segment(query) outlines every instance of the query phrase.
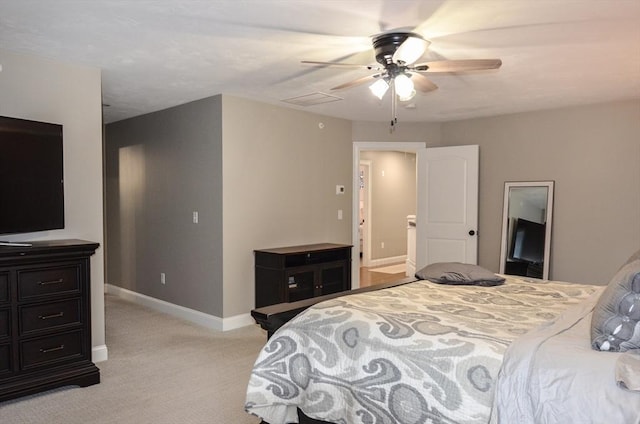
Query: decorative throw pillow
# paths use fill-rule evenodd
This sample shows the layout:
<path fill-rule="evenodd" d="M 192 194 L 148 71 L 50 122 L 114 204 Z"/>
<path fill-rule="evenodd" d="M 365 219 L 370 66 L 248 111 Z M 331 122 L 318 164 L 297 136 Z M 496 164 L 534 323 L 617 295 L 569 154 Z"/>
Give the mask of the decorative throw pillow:
<path fill-rule="evenodd" d="M 591 326 L 591 335 L 592 347 L 597 350 L 606 351 L 618 351 L 622 352 L 632 349 L 640 349 L 640 258 L 627 263 L 616 273 L 599 299 L 593 311 Z"/>
<path fill-rule="evenodd" d="M 505 279 L 496 275 L 490 271 L 477 265 L 454 262 L 443 262 L 429 265 L 416 272 L 415 276 L 420 279 L 442 284 L 461 285 L 496 286 L 504 283 Z"/>
<path fill-rule="evenodd" d="M 624 266 L 639 259 L 640 259 L 640 250 L 639 250 L 629 257 L 629 258 L 625 263 L 623 266 Z"/>

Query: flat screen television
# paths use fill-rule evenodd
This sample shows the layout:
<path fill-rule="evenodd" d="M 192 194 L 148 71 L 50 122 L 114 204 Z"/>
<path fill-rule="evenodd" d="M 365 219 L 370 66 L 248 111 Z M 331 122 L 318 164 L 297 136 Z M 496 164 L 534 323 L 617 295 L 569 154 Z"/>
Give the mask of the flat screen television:
<path fill-rule="evenodd" d="M 512 253 L 512 258 L 521 261 L 538 264 L 543 262 L 544 257 L 545 235 L 545 225 L 520 218 L 517 218 L 513 234 Z"/>
<path fill-rule="evenodd" d="M 0 234 L 9 234 L 33 232 L 64 228 L 64 191 L 63 168 L 63 134 L 62 125 L 0 116 Z"/>

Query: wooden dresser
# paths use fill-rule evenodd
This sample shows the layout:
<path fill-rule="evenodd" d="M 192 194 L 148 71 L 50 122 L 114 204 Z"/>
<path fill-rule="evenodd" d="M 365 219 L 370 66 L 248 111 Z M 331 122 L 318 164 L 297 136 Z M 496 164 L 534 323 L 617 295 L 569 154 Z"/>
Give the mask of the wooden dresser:
<path fill-rule="evenodd" d="M 90 258 L 100 244 L 78 240 L 35 241 L 31 247 L 0 247 L 0 401 L 68 385 L 87 386 L 100 382 L 99 370 L 91 361 L 90 284 Z"/>

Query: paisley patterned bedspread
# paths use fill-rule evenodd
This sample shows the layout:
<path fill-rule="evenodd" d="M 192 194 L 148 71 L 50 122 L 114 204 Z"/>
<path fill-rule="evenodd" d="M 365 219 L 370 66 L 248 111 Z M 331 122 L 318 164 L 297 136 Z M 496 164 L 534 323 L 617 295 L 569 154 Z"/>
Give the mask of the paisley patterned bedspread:
<path fill-rule="evenodd" d="M 595 286 L 555 282 L 532 281 L 509 276 L 504 285 L 493 287 L 437 285 L 423 280 L 388 289 L 341 297 L 314 305 L 280 328 L 270 339 L 257 358 L 248 386 L 245 409 L 272 424 L 297 423 L 297 406 L 310 417 L 339 424 L 426 423 L 488 423 L 492 405 L 494 385 L 506 348 L 514 339 L 542 323 L 555 318 L 570 305 L 577 303 L 599 289 Z"/>

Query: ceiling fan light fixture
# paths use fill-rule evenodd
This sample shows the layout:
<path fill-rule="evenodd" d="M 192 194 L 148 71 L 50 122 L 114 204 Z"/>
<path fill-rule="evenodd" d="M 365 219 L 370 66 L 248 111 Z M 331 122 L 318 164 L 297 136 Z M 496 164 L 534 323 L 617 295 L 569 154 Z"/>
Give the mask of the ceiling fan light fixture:
<path fill-rule="evenodd" d="M 410 34 L 404 42 L 397 49 L 393 57 L 394 61 L 400 61 L 406 64 L 411 64 L 418 60 L 425 52 L 430 43 L 429 41 L 415 34 Z"/>
<path fill-rule="evenodd" d="M 410 100 L 414 98 L 417 93 L 415 89 L 409 94 L 410 95 L 404 97 L 399 95 L 398 97 L 400 101 L 405 102 Z M 415 105 L 414 106 L 415 108 Z"/>
<path fill-rule="evenodd" d="M 405 74 L 404 73 L 397 75 L 394 79 L 394 84 L 395 90 L 398 96 L 402 99 L 404 98 L 409 99 L 412 97 L 412 93 L 415 94 L 414 85 L 410 78 Z"/>
<path fill-rule="evenodd" d="M 374 83 L 369 87 L 369 88 L 373 94 L 381 100 L 382 99 L 389 88 L 389 84 L 383 79 L 379 79 Z"/>
<path fill-rule="evenodd" d="M 363 68 L 370 70 L 375 70 L 376 73 L 364 76 L 332 88 L 332 90 L 340 90 L 367 83 L 374 82 L 369 87 L 372 93 L 381 100 L 391 88 L 391 131 L 393 131 L 397 122 L 397 103 L 409 101 L 416 95 L 416 89 L 422 93 L 427 93 L 435 90 L 439 87 L 422 73 L 437 73 L 441 74 L 496 69 L 502 65 L 502 61 L 498 59 L 482 59 L 440 60 L 414 64 L 424 53 L 431 43 L 419 34 L 402 29 L 381 32 L 371 38 L 376 62 L 380 65 L 366 65 L 335 62 L 303 61 L 304 63 L 323 66 L 335 66 Z"/>

